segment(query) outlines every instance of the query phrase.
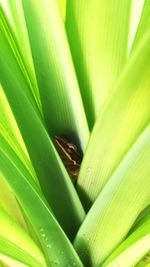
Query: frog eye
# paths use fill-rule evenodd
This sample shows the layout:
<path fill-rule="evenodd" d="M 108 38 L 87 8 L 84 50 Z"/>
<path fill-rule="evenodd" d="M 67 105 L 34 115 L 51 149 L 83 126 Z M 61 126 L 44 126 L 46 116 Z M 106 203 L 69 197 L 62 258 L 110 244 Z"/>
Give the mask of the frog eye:
<path fill-rule="evenodd" d="M 77 147 L 73 144 L 69 143 L 68 145 L 68 149 L 67 149 L 69 153 L 72 153 L 77 151 Z"/>

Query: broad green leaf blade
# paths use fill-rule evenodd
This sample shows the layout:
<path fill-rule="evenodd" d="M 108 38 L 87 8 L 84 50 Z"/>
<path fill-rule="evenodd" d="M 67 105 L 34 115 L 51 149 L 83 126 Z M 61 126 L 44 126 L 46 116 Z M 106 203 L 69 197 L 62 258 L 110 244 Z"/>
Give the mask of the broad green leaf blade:
<path fill-rule="evenodd" d="M 23 262 L 27 263 L 25 259 L 25 258 L 27 258 L 29 262 L 28 261 L 29 264 L 37 261 L 37 264 L 39 261 L 39 266 L 46 266 L 46 264 L 44 256 L 42 252 L 39 248 L 34 242 L 31 238 L 14 220 L 0 207 L 0 252 L 9 256 L 13 256 L 14 259 L 21 260 L 22 257 Z M 14 257 L 12 254 L 13 251 L 10 251 L 10 246 L 9 248 L 9 244 L 13 250 L 13 243 L 14 245 Z M 36 266 L 35 263 L 33 264 L 35 265 L 30 265 L 32 266 Z"/>
<path fill-rule="evenodd" d="M 150 182 L 149 184 L 150 168 L 149 160 L 150 154 L 150 126 L 149 124 L 132 147 L 124 159 L 120 164 L 102 191 L 90 210 L 79 230 L 75 239 L 74 246 L 86 266 L 93 267 L 97 267 L 101 265 L 111 253 L 120 243 L 126 236 L 129 230 L 140 213 L 146 206 L 150 204 Z"/>
<path fill-rule="evenodd" d="M 105 0 L 83 0 L 79 1 L 73 0 L 67 0 L 66 27 L 69 41 L 80 86 L 82 96 L 90 128 L 92 128 L 97 116 L 109 94 L 112 87 L 122 70 L 126 62 L 127 56 L 128 37 L 130 16 L 131 0 L 123 1 L 117 0 L 113 1 Z"/>
<path fill-rule="evenodd" d="M 2 6 L 5 11 L 6 14 L 8 15 L 9 21 L 13 29 L 13 34 L 15 38 L 15 41 L 18 47 L 19 47 L 19 51 L 21 55 L 24 65 L 27 74 L 31 84 L 31 89 L 39 108 L 42 113 L 39 93 L 37 85 L 33 63 L 30 46 L 24 17 L 22 5 L 21 0 L 12 0 L 14 1 L 8 0 L 2 0 Z"/>
<path fill-rule="evenodd" d="M 0 51 L 4 51 L 0 55 L 0 79 L 7 98 L 12 110 L 23 138 L 30 157 L 37 176 L 41 185 L 43 191 L 53 211 L 61 225 L 70 238 L 73 238 L 77 230 L 84 218 L 85 214 L 82 207 L 76 192 L 68 175 L 52 143 L 37 111 L 26 96 L 25 89 L 27 85 L 24 81 L 18 65 L 4 35 L 1 26 L 0 29 Z"/>
<path fill-rule="evenodd" d="M 62 16 L 65 21 L 66 13 L 66 4 L 67 0 L 58 0 L 59 2 L 62 15 Z"/>
<path fill-rule="evenodd" d="M 28 232 L 28 227 L 27 225 L 24 217 L 21 210 L 20 211 L 20 206 L 19 206 L 17 201 L 11 189 L 8 185 L 8 184 L 4 178 L 0 175 L 0 186 L 1 190 L 0 197 L 0 205 L 15 221 L 23 228 Z"/>
<path fill-rule="evenodd" d="M 139 45 L 145 34 L 146 33 L 149 31 L 150 23 L 150 1 L 145 0 L 144 3 L 143 9 L 140 20 L 137 30 L 134 40 L 132 47 L 131 52 L 134 52 L 136 49 L 138 45 Z"/>
<path fill-rule="evenodd" d="M 42 194 L 41 189 L 39 186 L 39 185 L 29 172 L 28 170 L 17 155 L 16 153 L 11 147 L 5 138 L 1 133 L 0 135 L 0 150 L 3 151 L 4 154 L 8 155 L 8 156 L 13 162 L 17 167 L 18 170 L 25 176 L 28 181 L 35 189 L 36 190 L 37 190 L 40 195 Z"/>
<path fill-rule="evenodd" d="M 69 49 L 65 33 L 63 21 L 61 17 L 58 1 L 54 0 L 39 0 L 37 5 L 37 0 L 22 0 L 30 41 L 39 88 L 43 110 L 47 127 L 52 137 L 55 135 L 64 134 L 72 136 L 72 138 L 79 139 L 82 149 L 84 150 L 88 140 L 89 133 L 78 86 Z"/>
<path fill-rule="evenodd" d="M 140 214 L 137 218 L 134 224 L 130 230 L 128 234 L 128 236 L 132 234 L 132 232 L 133 232 L 148 220 L 150 219 L 150 205 L 148 205 Z"/>
<path fill-rule="evenodd" d="M 26 226 L 25 228 L 26 230 L 32 234 L 32 229 L 30 229 L 29 224 L 27 226 L 23 224 L 25 224 L 25 222 L 22 223 L 24 215 L 23 216 L 22 211 L 13 193 L 13 192 L 12 188 L 7 185 L 9 184 L 5 182 L 7 181 L 2 177 L 0 177 L 1 189 L 2 191 L 3 187 L 5 191 L 2 193 L 1 194 L 1 198 L 0 198 L 2 207 L 11 215 L 12 213 L 12 216 L 21 226 Z M 26 179 L 30 184 L 36 191 L 41 199 L 45 202 L 45 199 L 42 193 L 40 188 L 39 187 L 39 183 L 38 185 L 25 167 L 21 160 L 20 160 L 15 152 L 7 142 L 5 138 L 0 134 L 0 149 L 3 153 L 9 157 L 9 158 L 13 163 L 19 171 Z M 45 205 L 49 208 L 47 209 L 51 208 L 49 207 L 46 202 Z M 6 194 L 6 193 L 8 194 L 3 196 L 3 194 Z M 6 197 L 8 197 L 6 201 L 5 202 Z M 10 201 L 12 201 L 11 203 L 10 205 Z M 13 209 L 14 207 L 14 211 Z M 21 216 L 22 214 L 22 218 Z"/>
<path fill-rule="evenodd" d="M 143 239 L 138 242 L 137 242 L 132 246 L 125 251 L 123 252 L 117 257 L 109 263 L 104 264 L 99 266 L 115 267 L 113 266 L 130 267 L 136 266 L 148 267 L 147 263 L 145 263 L 145 258 L 144 256 L 142 260 L 140 260 L 140 263 L 142 263 L 142 265 L 139 265 L 137 264 L 140 258 L 139 256 L 144 255 L 144 249 L 147 250 L 149 249 L 150 245 L 149 241 L 150 235 L 143 238 Z M 147 245 L 148 248 L 146 248 L 146 243 Z"/>
<path fill-rule="evenodd" d="M 33 186 L 28 181 L 25 176 L 21 174 L 21 173 L 9 157 L 1 151 L 0 155 L 0 159 L 1 173 L 7 181 L 12 189 L 13 189 L 17 199 L 29 222 L 32 225 L 33 229 L 39 240 L 46 258 L 49 267 L 55 267 L 61 263 L 61 266 L 64 267 L 71 265 L 72 266 L 83 267 L 83 266 L 71 244 L 61 229 L 59 225 L 54 217 L 43 200 Z"/>
<path fill-rule="evenodd" d="M 37 267 L 47 267 L 46 263 L 44 264 L 40 263 L 37 259 L 33 258 L 32 255 L 29 255 L 18 247 L 16 246 L 12 243 L 8 241 L 3 238 L 0 237 L 0 263 L 1 261 L 8 265 L 5 266 L 18 267 L 26 266 Z"/>
<path fill-rule="evenodd" d="M 11 258 L 3 254 L 0 254 L 0 267 L 29 267 L 29 265 L 27 265 Z"/>
<path fill-rule="evenodd" d="M 139 23 L 139 21 L 140 21 L 143 8 L 144 2 L 146 0 L 133 0 L 132 3 L 131 13 L 130 18 L 130 27 L 129 31 L 128 46 L 128 53 L 130 56 L 131 49 L 133 45 L 134 40 L 136 33 Z"/>
<path fill-rule="evenodd" d="M 113 92 L 103 109 L 98 118 L 94 128 L 82 163 L 81 170 L 78 181 L 78 190 L 84 206 L 87 208 L 92 204 L 108 181 L 110 177 L 126 154 L 141 132 L 146 125 L 150 118 L 150 106 L 149 102 L 150 96 L 150 66 L 149 62 L 150 54 L 150 34 L 143 39 L 143 40 L 138 50 L 133 54 L 124 71 L 113 90 Z"/>
<path fill-rule="evenodd" d="M 0 84 L 0 132 L 5 138 L 9 144 L 15 151 L 18 156 L 26 167 L 32 176 L 38 182 L 36 175 L 32 165 L 26 148 L 21 135 L 14 117 L 11 109 L 8 102 L 3 90 L 3 89 Z"/>
<path fill-rule="evenodd" d="M 130 267 L 135 266 L 136 262 L 137 264 L 141 258 L 149 251 L 150 245 L 150 220 L 147 220 L 144 224 L 126 239 L 122 242 L 120 246 L 117 247 L 115 251 L 111 254 L 102 266 L 103 267 L 108 266 L 110 267 L 116 264 L 117 266 L 117 264 L 122 267 Z"/>
<path fill-rule="evenodd" d="M 28 70 L 25 65 L 23 57 L 21 54 L 16 37 L 5 13 L 2 8 L 2 6 L 0 6 L 0 13 L 1 25 L 1 29 L 6 40 L 10 47 L 11 53 L 13 53 L 17 63 L 18 63 L 19 67 L 17 71 L 16 69 L 16 65 L 12 66 L 14 67 L 14 72 L 15 72 L 17 76 L 19 71 L 22 73 L 22 83 L 24 83 L 24 89 L 27 95 L 35 109 L 37 109 L 37 112 L 39 112 L 39 105 L 37 105 L 37 98 L 36 98 L 32 83 L 29 76 Z M 9 52 L 7 49 L 7 59 L 11 67 L 12 62 L 9 59 Z M 6 51 L 7 44 L 5 48 L 5 46 L 3 46 L 3 49 L 6 53 Z"/>
<path fill-rule="evenodd" d="M 145 254 L 143 258 L 139 261 L 135 267 L 150 267 L 150 251 L 146 254 Z"/>

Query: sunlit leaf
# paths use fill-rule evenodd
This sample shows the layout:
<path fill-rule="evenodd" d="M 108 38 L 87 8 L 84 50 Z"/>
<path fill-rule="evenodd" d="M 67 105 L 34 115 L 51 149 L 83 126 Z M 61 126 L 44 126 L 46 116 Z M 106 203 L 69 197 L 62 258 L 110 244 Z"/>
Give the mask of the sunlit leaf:
<path fill-rule="evenodd" d="M 71 50 L 73 57 L 82 96 L 90 128 L 92 128 L 97 116 L 109 94 L 114 83 L 117 79 L 123 68 L 126 62 L 127 56 L 129 26 L 131 5 L 132 1 L 128 0 L 124 1 L 117 0 L 113 1 L 105 0 L 92 0 L 94 1 L 86 0 L 77 1 L 67 0 L 66 21 L 66 27 Z"/>
<path fill-rule="evenodd" d="M 149 44 L 150 40 L 150 34 L 143 39 L 143 41 L 138 50 L 133 54 L 124 71 L 113 90 L 113 91 L 102 111 L 99 115 L 92 133 L 88 147 L 86 151 L 78 181 L 78 191 L 85 207 L 89 208 L 89 207 L 97 197 L 117 167 L 148 122 L 150 117 L 150 107 L 149 103 L 150 93 L 150 66 L 149 62 L 150 52 L 150 48 Z"/>

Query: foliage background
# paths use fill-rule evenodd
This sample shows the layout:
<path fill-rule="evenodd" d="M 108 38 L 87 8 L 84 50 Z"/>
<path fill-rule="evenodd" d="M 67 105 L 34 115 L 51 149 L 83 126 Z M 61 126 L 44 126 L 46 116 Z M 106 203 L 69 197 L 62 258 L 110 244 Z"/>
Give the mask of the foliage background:
<path fill-rule="evenodd" d="M 83 266 L 94 267 L 107 266 L 112 267 L 149 266 L 149 257 L 150 243 L 149 224 L 150 186 L 149 182 L 150 168 L 150 134 L 149 121 L 150 107 L 149 103 L 150 95 L 150 42 L 149 22 L 150 0 L 105 1 L 101 0 L 84 0 L 78 1 L 66 0 L 0 0 L 0 165 L 0 266 L 59 266 L 64 267 Z M 83 151 L 84 155 L 76 187 L 74 187 L 60 157 L 54 145 L 54 136 L 64 134 Z"/>

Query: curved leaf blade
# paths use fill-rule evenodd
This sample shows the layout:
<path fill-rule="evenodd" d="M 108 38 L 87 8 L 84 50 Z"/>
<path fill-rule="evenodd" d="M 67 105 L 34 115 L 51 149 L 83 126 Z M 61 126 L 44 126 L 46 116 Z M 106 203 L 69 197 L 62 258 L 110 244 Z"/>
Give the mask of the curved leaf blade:
<path fill-rule="evenodd" d="M 146 206 L 150 204 L 150 182 L 149 184 L 150 168 L 149 160 L 150 154 L 150 126 L 149 124 L 132 147 L 124 159 L 113 174 L 104 188 L 91 208 L 79 230 L 75 239 L 74 246 L 84 263 L 88 266 L 96 267 L 103 263 L 109 255 L 122 241 L 126 236 L 129 230 L 140 213 Z"/>
<path fill-rule="evenodd" d="M 144 259 L 140 260 L 149 250 L 150 244 L 150 220 L 146 222 L 136 231 L 124 241 L 121 244 L 108 258 L 104 264 L 103 263 L 102 267 L 112 267 L 116 265 L 124 267 L 126 267 L 139 266 L 135 264 L 139 262 L 139 260 L 144 263 Z"/>
<path fill-rule="evenodd" d="M 124 71 L 113 90 L 112 94 L 108 100 L 102 111 L 99 115 L 92 133 L 82 164 L 78 182 L 77 189 L 82 200 L 83 204 L 86 208 L 89 208 L 101 191 L 123 158 L 149 121 L 150 115 L 150 107 L 149 103 L 150 93 L 150 63 L 149 65 L 150 49 L 149 43 L 150 41 L 150 33 L 143 40 L 137 51 L 133 54 Z"/>
<path fill-rule="evenodd" d="M 79 199 L 70 179 L 49 137 L 42 120 L 37 111 L 32 105 L 25 92 L 25 88 L 27 85 L 23 79 L 22 74 L 13 54 L 0 26 L 0 51 L 4 51 L 0 55 L 0 78 L 8 101 L 11 107 L 24 141 L 37 176 L 45 195 L 49 202 L 59 222 L 71 238 L 73 238 L 77 230 L 84 218 L 85 214 Z M 71 221 L 67 220 L 70 216 Z M 61 210 L 60 207 L 63 202 Z M 59 194 L 60 198 L 57 198 Z"/>
<path fill-rule="evenodd" d="M 30 41 L 37 78 L 44 115 L 47 128 L 51 136 L 62 134 L 67 135 L 80 142 L 82 149 L 85 150 L 89 135 L 89 132 L 85 115 L 78 85 L 75 74 L 64 28 L 64 24 L 60 12 L 58 2 L 53 0 L 38 1 L 38 6 L 36 0 L 22 0 Z"/>
<path fill-rule="evenodd" d="M 77 255 L 74 250 L 71 244 L 61 229 L 59 225 L 54 217 L 41 197 L 39 193 L 29 182 L 26 178 L 18 169 L 10 158 L 1 150 L 0 156 L 0 160 L 1 172 L 5 179 L 6 179 L 10 186 L 14 191 L 17 199 L 28 220 L 32 226 L 39 240 L 45 255 L 47 262 L 48 266 L 54 267 L 61 262 L 61 266 L 65 267 L 70 264 L 74 265 L 78 267 L 83 267 L 83 266 Z M 38 215 L 40 210 L 40 216 Z"/>
<path fill-rule="evenodd" d="M 132 1 L 123 1 L 117 0 L 113 1 L 107 0 L 83 0 L 79 1 L 71 0 L 67 0 L 66 19 L 66 28 L 78 79 L 83 100 L 90 129 L 92 128 L 97 116 L 109 94 L 114 83 L 121 72 L 126 62 L 127 56 L 128 37 L 131 5 Z"/>

